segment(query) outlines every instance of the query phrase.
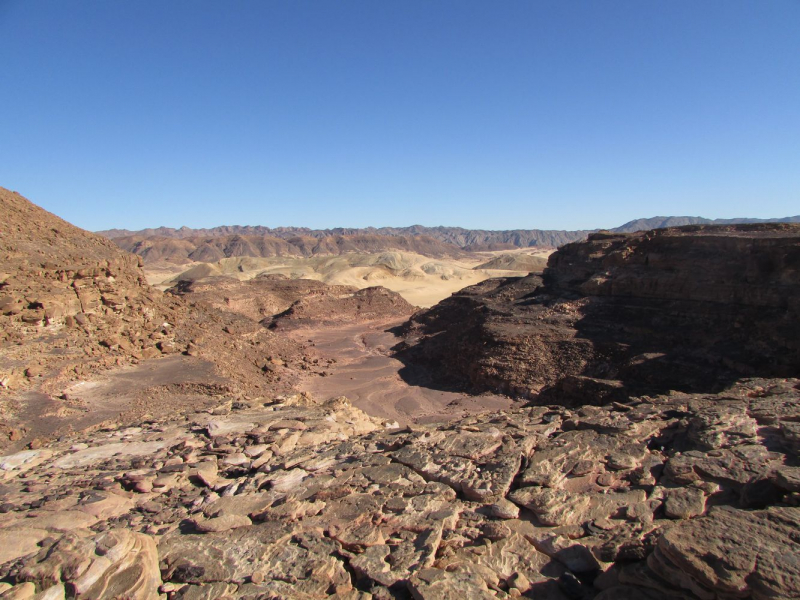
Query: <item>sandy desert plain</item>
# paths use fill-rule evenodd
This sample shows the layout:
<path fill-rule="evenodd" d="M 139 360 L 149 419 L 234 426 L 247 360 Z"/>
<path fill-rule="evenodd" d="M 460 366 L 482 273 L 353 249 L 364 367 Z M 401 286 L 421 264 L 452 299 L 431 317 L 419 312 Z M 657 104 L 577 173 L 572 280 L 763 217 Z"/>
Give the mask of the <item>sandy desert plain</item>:
<path fill-rule="evenodd" d="M 433 258 L 410 252 L 394 251 L 375 253 L 349 253 L 343 256 L 299 257 L 273 257 L 267 258 L 245 257 L 224 258 L 213 263 L 195 262 L 179 265 L 162 262 L 144 265 L 144 270 L 148 283 L 159 289 L 167 289 L 179 281 L 226 275 L 244 281 L 262 274 L 278 274 L 294 279 L 311 279 L 334 285 L 348 285 L 361 289 L 374 286 L 381 286 L 396 292 L 414 306 L 428 308 L 459 290 L 492 277 L 511 276 L 524 276 L 531 272 L 540 273 L 545 267 L 547 257 L 555 250 L 551 248 L 520 248 L 494 251 L 473 252 L 458 258 L 441 257 Z"/>

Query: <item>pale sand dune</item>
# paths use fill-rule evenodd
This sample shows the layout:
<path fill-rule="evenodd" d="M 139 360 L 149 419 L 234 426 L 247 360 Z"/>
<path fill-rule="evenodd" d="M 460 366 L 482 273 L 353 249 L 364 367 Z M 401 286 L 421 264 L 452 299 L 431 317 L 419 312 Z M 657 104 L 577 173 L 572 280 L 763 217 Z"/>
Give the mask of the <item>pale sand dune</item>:
<path fill-rule="evenodd" d="M 205 277 L 226 276 L 246 280 L 262 274 L 280 274 L 293 279 L 312 279 L 335 285 L 350 285 L 360 289 L 380 285 L 397 292 L 414 306 L 429 307 L 459 290 L 492 277 L 528 275 L 528 271 L 489 269 L 475 269 L 480 265 L 497 257 L 511 254 L 547 257 L 552 250 L 521 249 L 517 251 L 487 252 L 476 253 L 468 260 L 436 259 L 412 253 L 395 251 L 370 254 L 352 253 L 335 256 L 320 256 L 307 258 L 287 257 L 254 258 L 248 257 L 225 258 L 215 263 L 196 263 L 178 266 L 146 265 L 145 269 L 149 283 L 165 289 L 181 279 L 197 280 Z"/>

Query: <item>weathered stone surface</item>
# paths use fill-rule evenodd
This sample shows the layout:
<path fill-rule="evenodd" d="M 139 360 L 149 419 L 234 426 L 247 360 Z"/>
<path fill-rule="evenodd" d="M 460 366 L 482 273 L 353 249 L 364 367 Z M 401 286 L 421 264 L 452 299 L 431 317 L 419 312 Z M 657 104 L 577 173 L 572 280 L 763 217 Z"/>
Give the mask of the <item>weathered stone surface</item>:
<path fill-rule="evenodd" d="M 196 530 L 202 533 L 217 533 L 227 531 L 233 529 L 250 526 L 253 522 L 247 516 L 241 515 L 225 515 L 208 519 L 194 520 L 193 524 Z"/>
<path fill-rule="evenodd" d="M 465 598 L 473 598 L 481 600 L 488 599 L 493 599 L 497 597 L 495 593 L 491 593 L 482 578 L 473 573 L 457 572 L 450 572 L 439 569 L 428 568 L 416 573 L 409 581 L 409 589 L 416 600 L 461 600 Z"/>
<path fill-rule="evenodd" d="M 39 550 L 39 543 L 52 534 L 45 529 L 36 529 L 31 527 L 21 526 L 11 528 L 5 527 L 0 530 L 0 563 L 5 563 L 36 552 Z"/>
<path fill-rule="evenodd" d="M 644 502 L 648 495 L 642 490 L 634 490 L 622 493 L 594 494 L 557 490 L 536 486 L 519 488 L 510 494 L 509 498 L 516 503 L 531 510 L 543 525 L 553 526 L 580 525 L 589 520 L 619 516 L 629 506 Z"/>
<path fill-rule="evenodd" d="M 158 567 L 158 558 L 155 542 L 148 536 L 121 530 L 114 530 L 91 537 L 68 535 L 43 545 L 42 550 L 30 560 L 19 564 L 12 569 L 12 578 L 33 585 L 41 592 L 36 598 L 64 598 L 65 586 L 69 588 L 71 597 L 104 600 L 123 598 L 154 600 L 159 598 L 158 590 L 162 582 Z"/>
<path fill-rule="evenodd" d="M 252 575 L 253 565 L 259 561 L 266 547 L 285 544 L 291 537 L 291 528 L 277 523 L 263 523 L 251 527 L 235 529 L 227 532 L 190 535 L 174 532 L 163 538 L 159 544 L 159 555 L 162 571 L 168 581 L 197 584 L 219 582 L 243 583 Z"/>
<path fill-rule="evenodd" d="M 503 497 L 510 487 L 519 470 L 522 458 L 522 451 L 514 442 L 507 440 L 504 444 L 499 431 L 495 430 L 481 435 L 466 433 L 464 441 L 454 442 L 457 436 L 434 435 L 428 438 L 420 437 L 392 454 L 393 459 L 409 467 L 429 480 L 445 483 L 468 499 L 475 501 L 489 501 Z"/>
<path fill-rule="evenodd" d="M 681 584 L 685 589 L 705 595 L 714 594 L 742 597 L 765 598 L 800 597 L 800 565 L 797 559 L 800 548 L 800 509 L 791 507 L 774 507 L 764 511 L 745 511 L 728 508 L 715 508 L 706 517 L 691 520 L 669 530 L 659 539 L 656 552 L 648 562 L 655 572 L 678 569 L 684 574 Z"/>
<path fill-rule="evenodd" d="M 666 500 L 664 504 L 665 512 L 666 516 L 675 519 L 689 519 L 701 515 L 705 510 L 705 506 L 706 500 L 705 495 L 701 490 L 692 488 L 682 488 L 674 490 L 669 490 L 666 494 Z"/>

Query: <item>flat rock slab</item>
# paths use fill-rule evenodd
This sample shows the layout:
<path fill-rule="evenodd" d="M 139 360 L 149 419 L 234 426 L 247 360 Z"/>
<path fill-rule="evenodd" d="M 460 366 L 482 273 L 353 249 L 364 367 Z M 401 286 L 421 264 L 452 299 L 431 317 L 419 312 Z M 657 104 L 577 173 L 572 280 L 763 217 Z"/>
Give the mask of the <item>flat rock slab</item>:
<path fill-rule="evenodd" d="M 148 456 L 168 446 L 170 442 L 166 441 L 137 442 L 115 442 L 83 449 L 57 459 L 53 464 L 56 468 L 67 469 L 82 467 L 118 456 L 122 457 L 139 456 Z"/>
<path fill-rule="evenodd" d="M 658 573 L 658 567 L 667 572 L 682 572 L 681 582 L 684 588 L 694 591 L 701 590 L 727 597 L 752 597 L 758 599 L 800 597 L 800 507 L 773 507 L 762 511 L 746 511 L 728 508 L 713 509 L 708 516 L 684 522 L 666 532 L 659 540 L 653 562 Z"/>

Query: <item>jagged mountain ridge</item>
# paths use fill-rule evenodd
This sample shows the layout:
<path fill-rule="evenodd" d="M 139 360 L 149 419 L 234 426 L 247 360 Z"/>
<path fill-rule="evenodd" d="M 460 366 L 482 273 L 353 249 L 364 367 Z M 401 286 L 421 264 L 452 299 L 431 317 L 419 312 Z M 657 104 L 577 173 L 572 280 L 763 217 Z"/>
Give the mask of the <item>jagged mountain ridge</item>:
<path fill-rule="evenodd" d="M 311 236 L 293 236 L 285 239 L 267 235 L 248 235 L 235 234 L 228 236 L 205 236 L 178 238 L 158 236 L 150 237 L 136 235 L 112 238 L 120 248 L 141 256 L 147 263 L 160 262 L 182 263 L 189 262 L 215 262 L 224 258 L 241 257 L 263 258 L 280 256 L 293 257 L 336 256 L 350 252 L 375 253 L 390 251 L 406 251 L 437 258 L 459 258 L 465 256 L 465 251 L 458 247 L 426 236 L 386 236 L 365 234 L 348 236 L 337 235 L 318 238 Z"/>
<path fill-rule="evenodd" d="M 559 247 L 572 242 L 584 240 L 594 230 L 472 230 L 459 227 L 430 227 L 416 225 L 405 227 L 311 229 L 302 227 L 225 226 L 203 229 L 158 227 L 135 231 L 114 229 L 98 232 L 125 250 L 141 255 L 147 263 L 166 262 L 181 264 L 188 262 L 213 262 L 226 258 L 246 256 L 255 257 L 340 255 L 349 252 L 407 251 L 435 258 L 460 258 L 465 251 L 487 251 L 531 247 Z M 800 216 L 764 220 L 747 218 L 713 220 L 700 217 L 657 217 L 633 220 L 609 231 L 617 233 L 630 233 L 659 228 L 703 224 L 719 225 L 768 222 L 800 222 Z"/>
<path fill-rule="evenodd" d="M 709 219 L 701 217 L 679 216 L 659 216 L 632 220 L 610 231 L 618 233 L 632 233 L 654 229 L 692 225 L 721 225 L 752 224 L 773 222 L 782 223 L 793 223 L 800 222 L 800 215 L 786 217 L 766 219 L 746 218 L 716 219 Z"/>
<path fill-rule="evenodd" d="M 296 237 L 320 239 L 334 237 L 373 236 L 408 237 L 427 237 L 465 249 L 488 244 L 506 244 L 518 247 L 537 246 L 556 246 L 586 238 L 590 231 L 545 230 L 533 229 L 505 230 L 501 231 L 479 230 L 443 226 L 431 227 L 416 225 L 405 227 L 384 227 L 313 229 L 302 227 L 292 227 L 240 226 L 233 225 L 203 229 L 158 227 L 134 231 L 119 229 L 114 229 L 97 232 L 113 240 L 134 236 L 146 238 L 154 237 L 183 239 L 203 237 L 207 238 L 233 236 L 264 236 L 288 240 Z"/>
<path fill-rule="evenodd" d="M 583 239 L 594 230 L 547 230 L 539 229 L 483 230 L 444 226 L 429 227 L 420 225 L 404 227 L 383 227 L 314 229 L 303 227 L 281 227 L 226 225 L 210 228 L 168 227 L 148 228 L 140 230 L 112 229 L 96 232 L 110 239 L 123 238 L 133 236 L 175 238 L 179 239 L 203 237 L 246 236 L 266 236 L 284 239 L 299 237 L 324 238 L 338 236 L 376 235 L 383 236 L 425 236 L 464 248 L 485 244 L 509 244 L 519 247 L 536 246 L 558 246 Z M 609 231 L 628 233 L 660 228 L 700 224 L 714 224 L 719 225 L 770 222 L 800 222 L 800 215 L 778 218 L 763 219 L 749 218 L 713 219 L 689 216 L 659 216 L 632 220 Z"/>

